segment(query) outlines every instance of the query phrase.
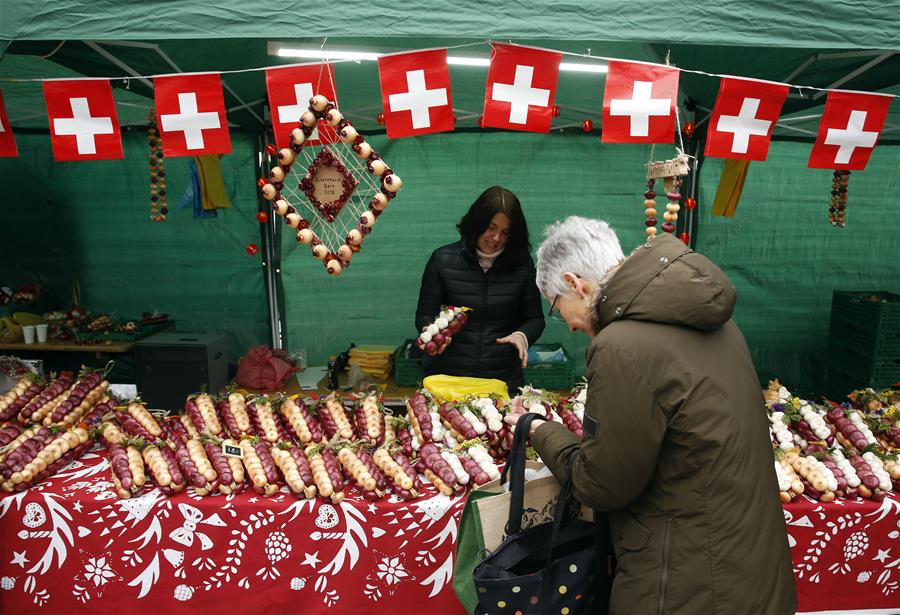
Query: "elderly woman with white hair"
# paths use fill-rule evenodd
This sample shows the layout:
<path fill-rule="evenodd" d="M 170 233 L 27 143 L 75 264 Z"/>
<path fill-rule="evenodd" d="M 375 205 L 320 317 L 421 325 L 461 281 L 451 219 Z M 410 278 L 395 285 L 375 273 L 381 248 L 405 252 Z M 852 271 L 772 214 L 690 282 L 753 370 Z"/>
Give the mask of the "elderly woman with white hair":
<path fill-rule="evenodd" d="M 569 456 L 580 450 L 571 470 L 574 496 L 601 515 L 608 513 L 611 541 L 617 562 L 608 611 L 616 615 L 680 614 L 777 615 L 795 613 L 796 597 L 791 562 L 761 390 L 746 342 L 731 317 L 737 296 L 734 287 L 718 267 L 668 234 L 649 240 L 624 259 L 616 233 L 603 221 L 572 217 L 550 226 L 537 253 L 537 286 L 571 328 L 593 337 L 587 352 L 587 395 L 583 441 L 554 421 L 533 425 L 532 440 L 535 449 L 560 482 L 567 478 Z"/>

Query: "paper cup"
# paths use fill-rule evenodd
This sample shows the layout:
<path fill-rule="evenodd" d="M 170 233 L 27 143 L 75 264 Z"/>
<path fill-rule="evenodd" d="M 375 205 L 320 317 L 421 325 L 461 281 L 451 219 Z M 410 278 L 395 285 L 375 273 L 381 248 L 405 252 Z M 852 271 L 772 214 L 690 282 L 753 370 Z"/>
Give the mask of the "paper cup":
<path fill-rule="evenodd" d="M 48 335 L 48 324 L 40 324 L 35 326 L 37 338 L 37 343 L 46 343 Z"/>
<path fill-rule="evenodd" d="M 30 344 L 34 343 L 35 339 L 35 326 L 31 325 L 27 325 L 22 327 L 24 337 L 24 341 L 26 344 Z"/>

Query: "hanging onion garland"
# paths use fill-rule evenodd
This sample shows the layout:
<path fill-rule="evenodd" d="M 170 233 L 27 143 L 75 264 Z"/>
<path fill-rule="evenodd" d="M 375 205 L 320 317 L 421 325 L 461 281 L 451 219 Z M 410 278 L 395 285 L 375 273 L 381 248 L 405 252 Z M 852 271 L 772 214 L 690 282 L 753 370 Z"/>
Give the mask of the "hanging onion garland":
<path fill-rule="evenodd" d="M 846 214 L 847 194 L 850 170 L 836 170 L 834 171 L 829 212 L 829 220 L 832 226 L 844 228 L 846 221 Z"/>
<path fill-rule="evenodd" d="M 149 145 L 150 193 L 150 219 L 155 222 L 161 222 L 166 220 L 168 212 L 166 190 L 166 182 L 164 168 L 164 157 L 162 145 L 157 129 L 155 112 L 152 108 L 149 115 L 148 139 Z"/>
<path fill-rule="evenodd" d="M 682 178 L 688 174 L 689 170 L 688 157 L 680 153 L 675 158 L 663 161 L 652 161 L 647 164 L 647 189 L 643 194 L 644 198 L 643 205 L 645 209 L 645 231 L 649 239 L 657 235 L 658 228 L 656 192 L 654 188 L 657 179 L 662 179 L 667 200 L 666 209 L 663 213 L 664 222 L 661 227 L 664 233 L 675 234 L 682 196 L 680 189 L 683 182 Z M 693 198 L 689 198 L 687 202 L 693 202 Z M 685 241 L 684 237 L 680 238 Z"/>
<path fill-rule="evenodd" d="M 645 222 L 646 228 L 646 233 L 648 237 L 654 237 L 657 232 L 657 220 L 656 218 L 657 212 L 656 208 L 657 204 L 655 200 L 656 193 L 653 189 L 655 184 L 655 179 L 649 179 L 647 183 L 648 190 L 644 193 L 645 200 L 643 204 L 645 208 L 645 215 L 647 219 Z"/>
<path fill-rule="evenodd" d="M 680 189 L 683 180 L 679 177 L 675 176 L 665 178 L 665 185 L 667 192 L 667 197 L 669 201 L 666 206 L 667 211 L 663 215 L 665 221 L 662 226 L 663 231 L 667 233 L 674 234 L 680 208 L 680 201 L 682 197 Z"/>

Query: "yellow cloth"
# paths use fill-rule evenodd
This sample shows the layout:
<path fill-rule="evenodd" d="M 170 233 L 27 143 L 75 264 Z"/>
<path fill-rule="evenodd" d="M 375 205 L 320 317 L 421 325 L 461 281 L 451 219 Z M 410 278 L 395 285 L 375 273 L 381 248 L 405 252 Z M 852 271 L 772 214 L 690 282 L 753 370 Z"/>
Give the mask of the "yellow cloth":
<path fill-rule="evenodd" d="M 194 157 L 198 172 L 201 190 L 203 210 L 212 210 L 220 208 L 231 208 L 231 203 L 223 179 L 220 162 L 221 155 L 206 155 Z"/>
<path fill-rule="evenodd" d="M 742 159 L 726 159 L 712 209 L 712 214 L 718 216 L 733 217 L 743 190 L 749 167 L 750 161 Z"/>
<path fill-rule="evenodd" d="M 499 380 L 468 377 L 457 377 L 445 375 L 435 375 L 426 377 L 423 381 L 423 386 L 438 402 L 451 401 L 459 401 L 473 395 L 486 396 L 493 394 L 499 395 L 503 400 L 509 400 L 508 388 L 504 382 Z"/>

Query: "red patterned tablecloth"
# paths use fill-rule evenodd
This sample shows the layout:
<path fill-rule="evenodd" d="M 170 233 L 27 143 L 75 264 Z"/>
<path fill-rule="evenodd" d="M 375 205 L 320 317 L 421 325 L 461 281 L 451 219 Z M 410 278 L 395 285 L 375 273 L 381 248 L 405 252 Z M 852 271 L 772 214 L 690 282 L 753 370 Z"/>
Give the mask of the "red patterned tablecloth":
<path fill-rule="evenodd" d="M 25 492 L 0 498 L 0 613 L 179 613 L 313 613 L 369 614 L 373 612 L 409 613 L 419 608 L 430 614 L 465 614 L 452 591 L 453 552 L 463 500 L 439 495 L 429 486 L 422 498 L 409 502 L 389 498 L 373 504 L 350 493 L 340 505 L 301 500 L 282 492 L 266 499 L 248 491 L 236 496 L 197 497 L 188 492 L 169 498 L 156 491 L 128 500 L 120 500 L 112 493 L 107 460 L 99 453 L 90 453 L 50 479 Z"/>
<path fill-rule="evenodd" d="M 454 547 L 463 500 L 436 495 L 430 487 L 423 498 L 409 503 L 388 498 L 374 504 L 352 495 L 340 505 L 298 500 L 285 492 L 266 499 L 249 492 L 235 496 L 197 497 L 188 492 L 169 499 L 155 491 L 130 500 L 119 500 L 112 494 L 107 461 L 100 453 L 91 453 L 32 490 L 0 498 L 0 613 L 199 613 L 363 613 L 382 612 L 462 615 L 451 586 Z M 880 503 L 862 500 L 822 504 L 804 498 L 784 507 L 792 547 L 801 613 L 900 614 L 900 500 L 889 498 Z"/>
<path fill-rule="evenodd" d="M 799 613 L 838 613 L 850 615 L 900 614 L 900 502 L 895 493 L 881 502 L 866 500 L 839 500 L 826 505 L 804 497 L 783 507 L 793 558 L 798 597 Z"/>

